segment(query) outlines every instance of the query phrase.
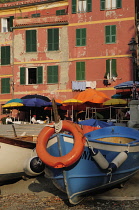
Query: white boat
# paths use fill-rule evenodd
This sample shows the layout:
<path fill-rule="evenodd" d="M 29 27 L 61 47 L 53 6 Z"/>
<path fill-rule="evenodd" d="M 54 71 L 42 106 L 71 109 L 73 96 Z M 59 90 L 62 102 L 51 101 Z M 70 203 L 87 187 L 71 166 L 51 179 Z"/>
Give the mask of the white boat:
<path fill-rule="evenodd" d="M 35 150 L 36 144 L 35 142 L 31 141 L 32 136 L 26 137 L 22 137 L 10 138 L 2 136 L 0 136 L 0 166 L 0 182 L 2 182 L 26 176 L 36 176 L 42 173 L 44 169 L 44 165 L 40 159 L 38 157 Z"/>

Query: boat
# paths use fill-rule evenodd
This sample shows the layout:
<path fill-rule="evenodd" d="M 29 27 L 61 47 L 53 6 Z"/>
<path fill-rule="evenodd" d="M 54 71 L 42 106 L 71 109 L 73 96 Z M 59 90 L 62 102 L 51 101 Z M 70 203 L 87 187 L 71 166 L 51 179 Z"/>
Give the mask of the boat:
<path fill-rule="evenodd" d="M 82 201 L 87 194 L 98 192 L 100 190 L 117 186 L 117 184 L 123 183 L 136 173 L 139 169 L 139 131 L 132 128 L 119 126 L 110 126 L 95 130 L 84 134 L 80 126 L 72 122 L 66 121 L 62 121 L 60 126 L 56 126 L 56 124 L 45 126 L 38 136 L 36 147 L 36 151 L 39 157 L 45 165 L 45 176 L 51 179 L 56 187 L 67 194 L 70 203 L 75 205 Z"/>
<path fill-rule="evenodd" d="M 35 150 L 36 144 L 37 143 L 33 141 L 33 136 L 14 137 L 12 138 L 1 136 L 0 137 L 0 160 L 1 164 L 0 171 L 0 182 L 1 184 L 7 181 L 12 180 L 19 178 L 31 177 L 40 175 L 44 170 L 44 165 L 37 155 Z"/>

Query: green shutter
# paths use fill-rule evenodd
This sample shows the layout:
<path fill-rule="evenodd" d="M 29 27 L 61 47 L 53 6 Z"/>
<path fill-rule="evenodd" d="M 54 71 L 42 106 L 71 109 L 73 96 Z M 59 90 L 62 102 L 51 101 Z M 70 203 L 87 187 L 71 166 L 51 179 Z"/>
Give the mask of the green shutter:
<path fill-rule="evenodd" d="M 116 59 L 112 59 L 112 77 L 117 77 L 116 66 Z"/>
<path fill-rule="evenodd" d="M 48 51 L 60 50 L 59 49 L 59 28 L 55 28 L 57 29 L 48 29 Z"/>
<path fill-rule="evenodd" d="M 9 65 L 10 63 L 10 46 L 2 46 L 1 49 L 1 65 Z"/>
<path fill-rule="evenodd" d="M 26 52 L 36 52 L 36 45 L 37 47 L 36 43 L 37 45 L 36 40 L 36 30 L 27 30 L 26 33 Z"/>
<path fill-rule="evenodd" d="M 113 25 L 111 27 L 111 42 L 114 43 L 116 42 L 116 27 L 117 26 Z"/>
<path fill-rule="evenodd" d="M 2 94 L 9 93 L 10 93 L 10 78 L 2 78 L 1 81 L 1 92 Z"/>
<path fill-rule="evenodd" d="M 105 43 L 110 43 L 110 26 L 105 26 Z"/>
<path fill-rule="evenodd" d="M 116 8 L 122 8 L 122 0 L 116 0 Z"/>
<path fill-rule="evenodd" d="M 116 41 L 116 25 L 112 25 L 108 26 L 105 26 L 105 43 L 115 43 Z"/>
<path fill-rule="evenodd" d="M 42 84 L 43 82 L 42 78 L 43 80 L 43 70 L 42 66 L 38 66 L 40 67 L 37 67 L 37 84 Z"/>
<path fill-rule="evenodd" d="M 105 0 L 100 0 L 100 10 L 105 10 Z"/>
<path fill-rule="evenodd" d="M 20 70 L 20 84 L 23 85 L 25 84 L 25 75 L 26 77 L 25 70 L 26 70 L 25 67 L 21 67 Z"/>
<path fill-rule="evenodd" d="M 76 0 L 72 0 L 72 14 L 76 14 Z"/>
<path fill-rule="evenodd" d="M 9 22 L 10 26 L 9 24 L 10 28 L 10 31 L 12 31 L 13 23 L 14 16 L 10 16 Z"/>
<path fill-rule="evenodd" d="M 76 80 L 85 80 L 85 62 L 76 62 Z"/>
<path fill-rule="evenodd" d="M 85 46 L 86 44 L 86 28 L 82 28 L 84 29 L 76 29 L 76 46 Z"/>
<path fill-rule="evenodd" d="M 91 12 L 92 10 L 92 0 L 87 0 L 87 12 Z"/>
<path fill-rule="evenodd" d="M 65 9 L 61 10 L 57 10 L 56 12 L 56 16 L 63 15 L 67 14 L 66 13 Z"/>
<path fill-rule="evenodd" d="M 58 83 L 58 66 L 48 66 L 47 69 L 47 83 L 51 84 L 52 83 Z"/>
<path fill-rule="evenodd" d="M 110 72 L 110 60 L 106 60 L 106 72 L 104 76 L 104 78 L 108 79 L 107 78 L 107 76 Z"/>

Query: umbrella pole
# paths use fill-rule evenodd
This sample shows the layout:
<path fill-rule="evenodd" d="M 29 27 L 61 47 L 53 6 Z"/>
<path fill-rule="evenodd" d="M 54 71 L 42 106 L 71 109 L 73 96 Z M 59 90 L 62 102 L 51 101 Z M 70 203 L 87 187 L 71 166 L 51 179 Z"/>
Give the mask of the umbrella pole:
<path fill-rule="evenodd" d="M 72 123 L 73 121 L 73 104 L 72 106 Z"/>
<path fill-rule="evenodd" d="M 111 119 L 111 105 L 110 107 L 110 121 Z"/>

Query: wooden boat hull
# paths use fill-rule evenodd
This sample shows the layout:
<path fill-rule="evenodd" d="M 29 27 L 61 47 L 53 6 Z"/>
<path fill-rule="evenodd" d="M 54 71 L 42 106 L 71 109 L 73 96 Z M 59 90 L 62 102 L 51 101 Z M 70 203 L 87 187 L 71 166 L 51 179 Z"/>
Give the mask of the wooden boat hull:
<path fill-rule="evenodd" d="M 32 176 L 38 175 L 40 173 L 36 173 L 29 171 L 28 165 L 32 159 L 37 157 L 37 155 L 35 149 L 36 144 L 33 142 L 28 141 L 28 138 L 26 141 L 21 138 L 12 138 L 4 137 L 0 136 L 0 160 L 1 164 L 0 171 L 0 182 L 1 182 L 29 175 Z"/>
<path fill-rule="evenodd" d="M 53 183 L 61 190 L 66 192 L 68 196 L 69 200 L 71 204 L 76 204 L 80 202 L 84 197 L 88 193 L 111 187 L 128 179 L 138 171 L 139 167 L 139 143 L 138 139 L 139 135 L 139 132 L 133 129 L 125 127 L 115 126 L 100 129 L 86 134 L 88 141 L 85 146 L 84 150 L 80 159 L 74 164 L 69 167 L 61 169 L 56 169 L 46 166 L 45 171 L 46 176 L 53 180 Z M 51 155 L 56 156 L 62 156 L 68 153 L 72 149 L 73 145 L 73 137 L 69 135 L 63 134 L 58 134 L 58 136 L 54 136 L 51 140 L 49 144 L 47 149 Z M 99 165 L 93 157 L 92 152 L 88 146 L 88 142 L 90 147 L 94 148 L 100 152 L 105 159 L 109 164 L 120 154 L 122 154 L 126 151 L 128 151 L 127 157 L 119 167 L 114 171 L 110 172 L 107 167 L 105 170 L 101 166 L 102 163 Z M 121 159 L 123 158 L 121 155 Z"/>

